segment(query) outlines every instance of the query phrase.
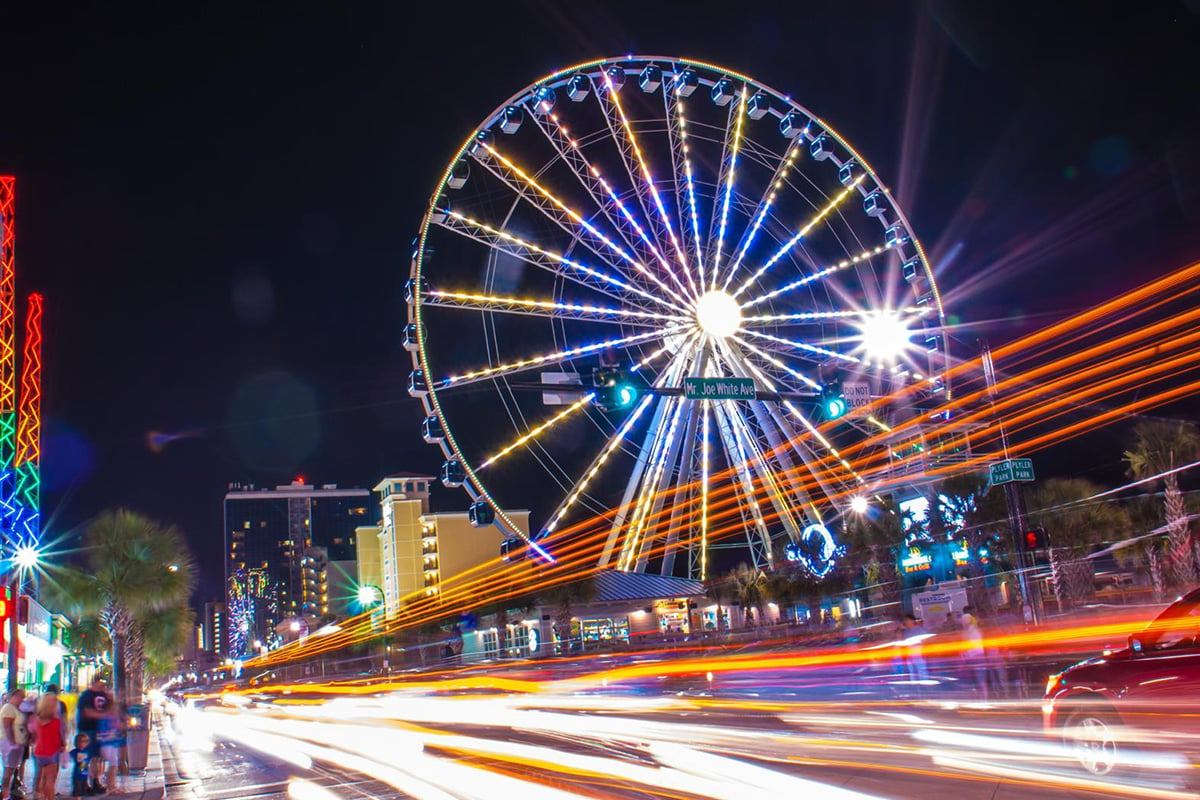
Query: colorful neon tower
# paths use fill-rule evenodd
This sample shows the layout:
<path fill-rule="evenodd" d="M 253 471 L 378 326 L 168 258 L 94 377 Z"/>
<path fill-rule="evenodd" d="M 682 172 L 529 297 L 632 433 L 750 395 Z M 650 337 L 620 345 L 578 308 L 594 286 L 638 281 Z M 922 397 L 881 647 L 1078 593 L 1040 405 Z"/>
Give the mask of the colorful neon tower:
<path fill-rule="evenodd" d="M 40 540 L 40 405 L 42 296 L 35 293 L 29 297 L 24 337 L 24 347 L 19 395 L 17 384 L 17 357 L 15 275 L 15 177 L 0 175 L 0 225 L 2 229 L 2 245 L 0 249 L 0 534 L 4 551 L 2 555 L 9 566 L 18 548 L 25 547 L 37 548 Z"/>

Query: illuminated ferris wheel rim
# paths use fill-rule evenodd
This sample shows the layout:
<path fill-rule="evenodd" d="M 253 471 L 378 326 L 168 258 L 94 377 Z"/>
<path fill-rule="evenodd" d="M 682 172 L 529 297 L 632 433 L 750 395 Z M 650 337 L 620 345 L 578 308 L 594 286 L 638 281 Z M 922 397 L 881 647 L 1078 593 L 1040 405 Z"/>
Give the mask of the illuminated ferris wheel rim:
<path fill-rule="evenodd" d="M 428 413 L 435 414 L 441 425 L 443 437 L 438 442 L 446 456 L 461 464 L 464 474 L 462 483 L 474 501 L 482 500 L 495 509 L 513 533 L 520 530 L 504 516 L 501 505 L 490 495 L 468 455 L 461 448 L 437 394 L 462 378 L 454 377 L 435 387 L 426 349 L 422 295 L 427 241 L 439 202 L 446 196 L 458 165 L 478 148 L 485 135 L 502 123 L 507 110 L 526 107 L 543 89 L 560 90 L 579 75 L 586 76 L 597 96 L 612 70 L 619 70 L 621 78 L 636 77 L 648 67 L 661 70 L 662 85 L 690 71 L 699 86 L 711 88 L 724 78 L 743 82 L 741 102 L 745 107 L 749 93 L 769 97 L 766 113 L 780 120 L 793 113 L 806 123 L 796 140 L 801 142 L 812 127 L 811 140 L 826 135 L 845 151 L 846 158 L 833 151 L 828 157 L 838 169 L 850 163 L 863 170 L 861 176 L 846 190 L 856 189 L 863 197 L 870 191 L 881 192 L 889 215 L 906 236 L 903 244 L 911 246 L 925 279 L 931 302 L 918 316 L 924 326 L 931 310 L 944 358 L 947 354 L 942 303 L 924 250 L 904 215 L 866 160 L 827 123 L 791 98 L 738 72 L 697 60 L 658 56 L 628 56 L 593 60 L 559 70 L 525 87 L 495 108 L 458 148 L 439 180 L 430 207 L 423 220 L 414 251 L 412 273 L 416 299 L 409 304 L 409 320 L 416 325 L 418 343 L 413 362 L 429 380 L 428 394 L 420 395 Z M 713 341 L 722 341 L 739 331 L 746 309 L 726 287 L 690 293 L 676 278 L 677 287 L 662 283 L 680 303 L 668 303 Z M 474 379 L 503 380 L 485 368 Z M 930 370 L 930 383 L 944 379 L 945 370 Z M 616 95 L 611 81 L 607 88 Z M 496 227 L 503 233 L 504 222 Z"/>

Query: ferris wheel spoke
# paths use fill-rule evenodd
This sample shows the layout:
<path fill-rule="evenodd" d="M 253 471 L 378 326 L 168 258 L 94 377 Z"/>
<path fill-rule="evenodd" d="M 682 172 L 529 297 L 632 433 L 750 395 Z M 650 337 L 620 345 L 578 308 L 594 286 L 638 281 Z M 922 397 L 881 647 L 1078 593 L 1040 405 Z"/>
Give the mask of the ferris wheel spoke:
<path fill-rule="evenodd" d="M 606 73 L 602 78 L 604 91 L 596 91 L 595 95 L 626 169 L 636 196 L 656 239 L 661 243 L 669 241 L 680 269 L 684 274 L 693 296 L 698 294 L 689 264 L 648 164 L 620 99 L 618 88 Z M 666 249 L 665 244 L 659 249 Z"/>
<path fill-rule="evenodd" d="M 824 436 L 813 422 L 789 400 L 785 400 L 783 404 L 792 416 L 799 420 L 812 437 L 821 443 L 824 448 L 847 470 L 861 483 L 865 482 L 861 476 L 832 442 Z"/>
<path fill-rule="evenodd" d="M 618 447 L 622 445 L 630 431 L 655 398 L 649 395 L 642 399 L 614 434 L 608 440 L 573 489 L 550 517 L 539 536 L 547 536 L 554 532 L 563 518 L 580 500 L 586 493 L 591 482 Z"/>
<path fill-rule="evenodd" d="M 437 224 L 441 227 L 485 245 L 496 252 L 512 256 L 526 263 L 593 290 L 631 307 L 644 310 L 648 308 L 642 301 L 648 301 L 658 306 L 682 312 L 685 308 L 662 297 L 639 288 L 630 282 L 604 271 L 540 246 L 535 243 L 455 211 L 450 211 Z"/>
<path fill-rule="evenodd" d="M 686 299 L 665 283 L 626 249 L 568 205 L 524 170 L 490 144 L 483 144 L 475 153 L 475 159 L 509 187 L 512 191 L 538 209 L 543 215 L 585 246 L 603 260 L 611 268 L 623 271 L 630 268 L 643 275 L 680 302 L 686 304 Z"/>
<path fill-rule="evenodd" d="M 697 266 L 700 285 L 704 285 L 703 262 L 703 247 L 701 238 L 695 188 L 695 178 L 688 139 L 687 117 L 682 83 L 677 80 L 672 81 L 664 80 L 662 88 L 672 155 L 672 164 L 676 190 L 676 205 L 680 222 L 681 236 L 686 239 L 690 230 L 693 249 L 690 257 Z"/>
<path fill-rule="evenodd" d="M 865 177 L 865 172 L 853 180 L 802 227 L 754 273 L 733 293 L 735 298 L 740 296 L 755 283 L 775 264 L 788 253 L 818 224 L 822 221 L 856 190 Z"/>
<path fill-rule="evenodd" d="M 569 362 L 583 356 L 607 350 L 611 350 L 641 342 L 664 338 L 682 330 L 684 325 L 661 328 L 653 331 L 576 347 L 485 368 L 447 377 L 435 384 L 433 388 L 439 390 L 454 387 L 460 387 L 481 381 L 504 377 L 552 364 Z"/>
<path fill-rule="evenodd" d="M 742 317 L 743 324 L 768 324 L 784 322 L 794 325 L 805 324 L 819 324 L 823 321 L 841 319 L 861 319 L 867 317 L 871 312 L 866 310 L 852 309 L 844 309 L 833 311 L 817 311 L 799 312 L 787 314 L 762 314 Z M 894 310 L 899 313 L 919 315 L 923 309 L 912 307 L 905 307 Z"/>
<path fill-rule="evenodd" d="M 750 308 L 773 299 L 842 271 L 865 260 L 889 250 L 898 245 L 890 243 L 865 250 L 853 256 L 826 267 L 748 301 L 742 305 L 743 310 Z"/>
<path fill-rule="evenodd" d="M 461 292 L 426 289 L 421 299 L 424 305 L 536 316 L 548 318 L 568 318 L 643 327 L 660 327 L 665 323 L 690 323 L 690 318 L 676 314 L 668 314 L 569 302 L 521 298 Z"/>
<path fill-rule="evenodd" d="M 749 328 L 744 328 L 742 332 L 756 338 L 768 341 L 798 351 L 828 358 L 832 358 L 851 364 L 861 364 L 862 360 L 853 355 L 832 350 L 805 342 L 769 334 Z"/>
<path fill-rule="evenodd" d="M 576 177 L 604 218 L 614 230 L 618 231 L 627 247 L 638 254 L 639 260 L 657 260 L 664 269 L 675 277 L 680 289 L 684 288 L 651 237 L 639 222 L 602 173 L 584 154 L 577 140 L 573 138 L 555 111 L 540 111 L 536 98 L 530 98 L 532 115 L 537 127 Z"/>
<path fill-rule="evenodd" d="M 734 341 L 743 348 L 753 353 L 760 359 L 769 365 L 785 373 L 810 389 L 817 393 L 822 388 L 820 384 L 803 373 L 786 364 L 766 351 L 756 346 L 739 336 L 733 336 Z"/>
<path fill-rule="evenodd" d="M 712 275 L 711 288 L 715 288 L 725 241 L 731 201 L 736 178 L 738 156 L 741 147 L 743 126 L 746 115 L 747 90 L 744 84 L 737 99 L 730 103 L 730 109 L 727 121 L 720 170 L 717 184 L 719 195 L 710 224 L 709 241 L 711 250 L 709 254 L 712 265 Z"/>
<path fill-rule="evenodd" d="M 495 463 L 517 449 L 537 439 L 540 435 L 576 412 L 583 409 L 594 400 L 595 393 L 588 393 L 581 398 L 547 420 L 541 423 L 485 459 L 480 465 L 477 471 L 482 470 Z"/>
<path fill-rule="evenodd" d="M 752 215 L 752 223 L 742 235 L 736 247 L 737 254 L 726 275 L 721 289 L 727 290 L 737 272 L 741 266 L 763 223 L 771 211 L 779 192 L 783 188 L 796 159 L 803 154 L 802 143 L 804 138 L 800 135 L 793 144 L 786 149 L 775 170 L 765 192 L 759 201 Z"/>

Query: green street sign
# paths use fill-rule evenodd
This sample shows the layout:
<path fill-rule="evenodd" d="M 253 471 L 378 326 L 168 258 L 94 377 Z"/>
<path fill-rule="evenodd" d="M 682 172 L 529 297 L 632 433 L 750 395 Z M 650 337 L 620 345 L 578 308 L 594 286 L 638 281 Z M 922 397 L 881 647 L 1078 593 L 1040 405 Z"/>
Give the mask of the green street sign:
<path fill-rule="evenodd" d="M 684 377 L 684 399 L 700 400 L 754 400 L 757 392 L 752 378 L 716 378 Z"/>
<path fill-rule="evenodd" d="M 1021 458 L 993 463 L 989 465 L 989 484 L 994 485 L 1001 485 L 1013 482 L 1033 482 L 1035 478 L 1032 459 Z"/>

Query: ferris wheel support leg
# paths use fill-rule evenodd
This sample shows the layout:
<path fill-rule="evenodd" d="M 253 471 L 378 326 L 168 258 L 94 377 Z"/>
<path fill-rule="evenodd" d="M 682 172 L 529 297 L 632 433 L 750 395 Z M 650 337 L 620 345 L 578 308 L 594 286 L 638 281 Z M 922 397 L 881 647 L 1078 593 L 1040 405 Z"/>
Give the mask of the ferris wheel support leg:
<path fill-rule="evenodd" d="M 698 402 L 683 400 L 686 417 L 682 435 L 676 437 L 672 451 L 668 456 L 660 490 L 656 493 L 653 520 L 660 521 L 666 500 L 671 499 L 671 509 L 666 529 L 661 536 L 645 536 L 636 570 L 643 573 L 648 565 L 652 540 L 662 538 L 663 544 L 661 574 L 670 576 L 673 572 L 675 556 L 679 535 L 679 529 L 690 512 L 688 503 L 685 499 L 689 492 L 687 488 L 692 474 L 692 460 L 689 456 L 691 452 L 683 450 L 683 444 L 695 441 Z"/>
<path fill-rule="evenodd" d="M 638 569 L 641 554 L 648 539 L 653 538 L 648 532 L 648 526 L 661 509 L 668 471 L 667 462 L 677 450 L 680 438 L 677 434 L 679 422 L 685 402 L 680 398 L 670 397 L 666 402 L 672 409 L 670 416 L 671 420 L 664 438 L 659 431 L 648 431 L 647 435 L 657 439 L 656 445 L 657 453 L 652 459 L 651 471 L 639 494 L 634 516 L 624 540 L 618 568 L 623 570 Z"/>
<path fill-rule="evenodd" d="M 654 442 L 647 438 L 642 444 L 638 457 L 606 539 L 598 561 L 598 568 L 603 569 L 610 565 L 619 534 L 624 525 L 640 484 L 643 475 L 650 460 Z M 666 403 L 659 400 L 649 428 L 650 432 L 660 430 L 662 426 Z"/>
<path fill-rule="evenodd" d="M 769 565 L 770 537 L 768 528 L 758 503 L 748 464 L 749 460 L 734 433 L 730 418 L 723 404 L 728 401 L 712 403 L 719 436 L 729 457 L 730 468 L 736 472 L 736 478 L 734 482 L 735 491 L 740 490 L 738 496 L 743 509 L 748 512 L 753 522 L 753 531 L 750 525 L 745 526 L 745 534 L 754 568 L 765 569 Z"/>

